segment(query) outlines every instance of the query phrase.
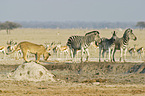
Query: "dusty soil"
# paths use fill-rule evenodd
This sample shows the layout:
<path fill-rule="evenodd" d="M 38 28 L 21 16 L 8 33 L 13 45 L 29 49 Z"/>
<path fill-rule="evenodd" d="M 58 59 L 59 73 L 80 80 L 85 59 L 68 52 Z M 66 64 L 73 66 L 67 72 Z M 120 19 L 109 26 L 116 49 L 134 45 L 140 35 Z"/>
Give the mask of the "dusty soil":
<path fill-rule="evenodd" d="M 23 61 L 21 60 L 15 60 L 17 61 L 12 60 L 8 60 L 6 61 L 0 61 L 0 95 L 8 96 L 9 95 L 21 96 L 26 95 L 38 95 L 42 95 L 47 96 L 45 95 L 54 96 L 76 96 L 107 95 L 127 95 L 125 96 L 132 95 L 140 95 L 144 96 L 145 94 L 145 63 L 108 63 L 100 62 L 102 63 L 94 62 L 79 63 L 61 62 L 45 62 L 40 65 L 42 65 L 46 68 L 53 74 L 55 75 L 54 79 L 58 82 L 50 82 L 44 81 L 38 82 L 22 81 L 18 81 L 7 78 L 7 75 L 11 72 L 15 70 Z"/>
<path fill-rule="evenodd" d="M 7 78 L 7 75 L 16 69 L 20 65 L 24 63 L 23 59 L 19 60 L 14 60 L 15 54 L 10 55 L 6 56 L 5 60 L 3 60 L 4 56 L 1 52 L 0 54 L 0 95 L 5 96 L 21 96 L 25 95 L 38 96 L 42 95 L 43 96 L 74 96 L 109 95 L 113 96 L 120 95 L 124 95 L 128 96 L 132 95 L 145 96 L 145 63 L 106 63 L 90 62 L 79 64 L 81 63 L 74 64 L 68 61 L 64 63 L 65 62 L 59 62 L 63 60 L 54 61 L 56 58 L 54 55 L 49 58 L 53 61 L 44 62 L 41 64 L 44 66 L 55 76 L 54 79 L 58 82 L 38 82 L 22 81 L 18 81 Z M 7 47 L 7 42 L 11 40 L 18 43 L 24 41 L 29 41 L 33 43 L 39 44 L 43 44 L 45 47 L 45 43 L 51 43 L 55 41 L 55 43 L 61 42 L 62 46 L 66 45 L 67 40 L 70 36 L 75 35 L 83 35 L 91 29 L 85 30 L 87 29 L 34 29 L 29 29 L 21 28 L 17 29 L 11 30 L 11 34 L 7 35 L 5 30 L 1 30 L 0 35 L 0 41 L 1 39 L 0 45 Z M 128 47 L 133 47 L 135 44 L 138 45 L 137 48 L 143 47 L 145 48 L 144 38 L 145 34 L 144 30 L 135 29 L 134 34 L 138 37 L 137 41 L 130 40 Z M 118 32 L 117 37 L 121 37 L 124 31 L 120 31 L 117 29 L 96 29 L 100 32 L 100 36 L 103 37 L 109 38 L 114 30 Z M 90 58 L 97 58 L 99 57 L 98 53 L 98 49 L 91 45 L 89 49 L 90 53 Z M 127 59 L 133 62 L 138 61 L 139 57 L 137 53 L 135 57 L 134 55 L 132 61 L 128 52 L 127 54 Z M 116 54 L 116 59 L 119 58 L 119 50 Z"/>

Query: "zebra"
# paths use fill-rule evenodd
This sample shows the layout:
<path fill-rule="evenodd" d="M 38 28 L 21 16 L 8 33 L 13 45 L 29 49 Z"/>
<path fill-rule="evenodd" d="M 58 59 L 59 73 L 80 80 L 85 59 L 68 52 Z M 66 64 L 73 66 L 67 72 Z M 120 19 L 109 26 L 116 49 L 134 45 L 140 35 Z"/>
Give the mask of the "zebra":
<path fill-rule="evenodd" d="M 86 36 L 73 36 L 69 37 L 66 45 L 68 46 L 70 50 L 71 58 L 75 58 L 75 56 L 77 52 L 77 50 L 81 50 L 81 64 L 83 60 L 83 53 L 87 53 L 86 61 L 88 61 L 89 56 L 88 47 L 89 47 L 91 42 L 98 40 L 100 40 L 99 32 L 97 31 L 90 31 L 92 32 L 88 32 L 84 35 Z"/>
<path fill-rule="evenodd" d="M 99 62 L 101 62 L 101 52 L 103 49 L 102 56 L 104 58 L 104 54 L 106 51 L 106 59 L 108 55 L 109 52 L 109 58 L 108 58 L 110 62 L 110 56 L 111 58 L 111 62 L 112 60 L 112 53 L 114 48 L 113 47 L 114 43 L 116 39 L 116 32 L 114 31 L 111 38 L 110 39 L 106 38 L 102 37 L 104 38 L 101 38 L 101 42 L 98 44 L 96 40 L 95 43 L 96 46 L 99 45 Z M 104 61 L 105 61 L 106 60 L 104 60 Z"/>
<path fill-rule="evenodd" d="M 125 63 L 126 56 L 127 46 L 129 42 L 130 38 L 131 39 L 135 41 L 137 40 L 137 38 L 134 34 L 132 29 L 131 28 L 127 28 L 129 29 L 126 29 L 123 35 L 124 36 L 120 38 L 116 37 L 115 43 L 115 47 L 113 53 L 113 60 L 115 63 L 115 58 L 114 58 L 116 50 L 120 50 L 120 62 L 122 59 L 122 53 L 123 55 L 123 60 Z"/>

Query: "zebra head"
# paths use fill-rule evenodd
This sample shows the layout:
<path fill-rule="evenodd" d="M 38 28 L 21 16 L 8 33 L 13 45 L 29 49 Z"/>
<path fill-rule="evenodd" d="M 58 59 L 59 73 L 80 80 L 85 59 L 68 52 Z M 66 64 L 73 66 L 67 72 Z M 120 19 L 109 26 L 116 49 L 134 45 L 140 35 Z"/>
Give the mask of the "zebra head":
<path fill-rule="evenodd" d="M 131 39 L 135 41 L 137 40 L 137 38 L 134 34 L 132 29 L 128 28 L 128 30 L 127 28 L 124 34 L 125 37 L 128 37 L 128 40 Z"/>
<path fill-rule="evenodd" d="M 112 35 L 112 37 L 113 43 L 115 41 L 117 36 L 116 37 L 116 32 L 114 31 Z"/>

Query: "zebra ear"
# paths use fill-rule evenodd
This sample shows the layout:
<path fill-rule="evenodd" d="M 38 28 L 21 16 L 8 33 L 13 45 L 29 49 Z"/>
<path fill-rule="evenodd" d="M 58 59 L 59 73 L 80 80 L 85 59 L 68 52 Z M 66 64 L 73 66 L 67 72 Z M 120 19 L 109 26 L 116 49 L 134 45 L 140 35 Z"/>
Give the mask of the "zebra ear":
<path fill-rule="evenodd" d="M 116 36 L 116 32 L 114 30 L 113 35 Z"/>
<path fill-rule="evenodd" d="M 114 31 L 110 33 L 113 33 L 111 34 L 115 35 L 119 32 Z"/>
<path fill-rule="evenodd" d="M 133 31 L 131 28 L 130 32 L 132 33 Z"/>
<path fill-rule="evenodd" d="M 97 34 L 101 34 L 97 31 L 96 30 Z"/>

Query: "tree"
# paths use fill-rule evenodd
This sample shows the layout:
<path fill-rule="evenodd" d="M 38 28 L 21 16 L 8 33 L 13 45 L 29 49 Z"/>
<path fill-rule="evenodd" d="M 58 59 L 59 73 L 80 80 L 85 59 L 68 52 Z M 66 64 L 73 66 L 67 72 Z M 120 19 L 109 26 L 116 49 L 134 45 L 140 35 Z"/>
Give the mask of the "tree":
<path fill-rule="evenodd" d="M 136 26 L 142 29 L 145 28 L 145 22 L 140 21 L 142 22 L 137 22 Z"/>
<path fill-rule="evenodd" d="M 10 30 L 17 28 L 22 27 L 20 24 L 13 22 L 7 21 L 3 23 L 0 23 L 0 30 L 6 30 L 7 34 L 10 34 Z"/>

